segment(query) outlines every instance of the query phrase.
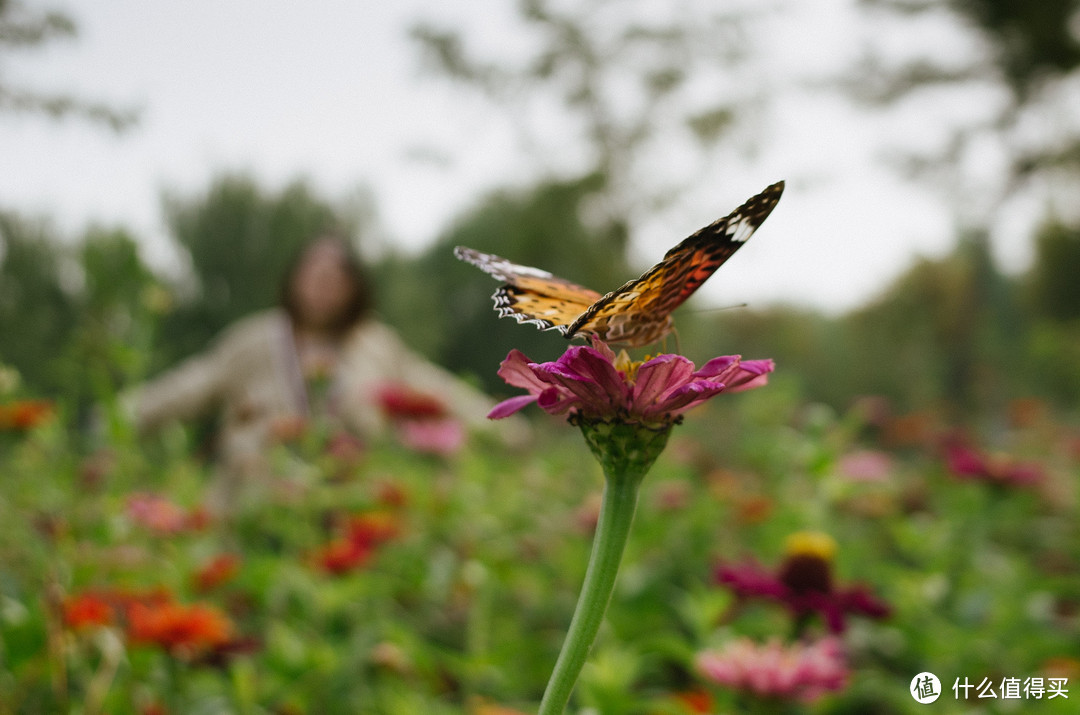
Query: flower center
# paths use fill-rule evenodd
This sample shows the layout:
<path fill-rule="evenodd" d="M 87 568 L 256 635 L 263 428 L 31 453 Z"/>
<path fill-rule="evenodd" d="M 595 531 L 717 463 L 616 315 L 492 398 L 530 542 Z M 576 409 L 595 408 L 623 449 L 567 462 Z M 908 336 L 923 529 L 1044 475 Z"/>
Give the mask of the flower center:
<path fill-rule="evenodd" d="M 785 557 L 779 575 L 780 580 L 797 593 L 805 593 L 809 591 L 828 593 L 832 591 L 831 563 L 837 547 L 836 542 L 825 533 L 804 531 L 795 533 L 789 536 L 785 544 Z"/>
<path fill-rule="evenodd" d="M 642 360 L 638 361 L 632 360 L 626 350 L 622 349 L 616 357 L 613 363 L 616 370 L 622 374 L 627 383 L 633 385 L 636 381 L 638 370 L 643 363 L 655 357 L 654 355 L 646 355 Z"/>
<path fill-rule="evenodd" d="M 801 531 L 789 535 L 785 542 L 784 552 L 788 556 L 803 556 L 812 555 L 827 562 L 831 562 L 837 549 L 837 545 L 834 539 L 825 533 L 813 531 Z"/>

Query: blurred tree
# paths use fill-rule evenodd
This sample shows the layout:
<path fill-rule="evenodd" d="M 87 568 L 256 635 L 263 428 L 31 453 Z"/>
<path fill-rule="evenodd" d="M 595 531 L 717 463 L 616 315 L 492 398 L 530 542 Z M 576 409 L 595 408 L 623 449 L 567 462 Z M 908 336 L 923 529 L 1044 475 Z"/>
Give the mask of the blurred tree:
<path fill-rule="evenodd" d="M 74 116 L 107 125 L 116 132 L 131 126 L 137 119 L 137 113 L 131 109 L 120 110 L 98 102 L 93 102 L 64 93 L 48 93 L 13 85 L 6 81 L 0 81 L 0 111 L 42 113 L 55 118 Z M 0 0 L 0 56 L 7 56 L 15 49 L 38 48 L 55 40 L 74 37 L 77 33 L 76 22 L 67 14 L 57 10 L 31 10 L 15 0 Z"/>
<path fill-rule="evenodd" d="M 951 255 L 939 260 L 921 260 L 899 278 L 880 298 L 845 318 L 853 353 L 876 368 L 868 373 L 855 367 L 869 381 L 862 386 L 867 392 L 882 393 L 901 400 L 905 407 L 943 400 L 964 410 L 999 407 L 1014 386 L 1012 365 L 1021 327 L 1014 301 L 1014 290 L 993 263 L 986 234 L 976 231 L 965 236 Z"/>
<path fill-rule="evenodd" d="M 204 348 L 215 335 L 233 321 L 250 313 L 276 304 L 284 271 L 303 243 L 323 231 L 345 228 L 330 204 L 314 195 L 304 181 L 296 181 L 277 193 L 265 192 L 250 176 L 226 175 L 216 179 L 204 194 L 188 198 L 168 193 L 163 200 L 166 220 L 174 239 L 189 257 L 191 273 L 177 291 L 182 298 L 162 324 L 160 368 Z"/>
<path fill-rule="evenodd" d="M 1080 138 L 1075 119 L 1072 79 L 1080 65 L 1080 37 L 1075 28 L 1080 13 L 1080 0 L 1050 0 L 1046 2 L 1026 2 L 1022 0 L 861 0 L 864 9 L 885 10 L 913 27 L 927 19 L 950 18 L 958 39 L 954 46 L 969 49 L 936 54 L 925 52 L 926 43 L 918 44 L 923 53 L 898 59 L 872 49 L 847 83 L 848 89 L 861 98 L 880 104 L 890 104 L 924 90 L 1004 88 L 1007 94 L 1002 102 L 996 97 L 982 102 L 983 113 L 972 112 L 966 125 L 955 127 L 952 138 L 937 155 L 914 158 L 910 166 L 917 170 L 944 170 L 952 173 L 965 157 L 986 148 L 979 140 L 992 135 L 1009 163 L 1002 190 L 1006 195 L 1032 174 L 1064 172 L 1075 179 L 1080 169 Z"/>
<path fill-rule="evenodd" d="M 490 299 L 498 284 L 482 272 L 453 258 L 453 246 L 462 245 L 510 257 L 516 262 L 540 267 L 604 293 L 622 284 L 632 274 L 620 256 L 605 249 L 624 228 L 619 221 L 590 221 L 589 205 L 603 185 L 603 177 L 596 174 L 577 181 L 545 183 L 527 192 L 499 191 L 462 218 L 422 254 L 414 259 L 390 255 L 378 266 L 381 314 L 401 331 L 411 345 L 438 362 L 453 369 L 479 376 L 489 390 L 503 392 L 506 386 L 495 376 L 495 369 L 511 348 L 517 347 L 534 359 L 552 359 L 565 349 L 567 342 L 557 333 L 541 333 L 532 326 L 520 325 L 509 319 L 498 320 Z"/>
<path fill-rule="evenodd" d="M 47 222 L 16 218 L 15 214 L 0 212 L 0 336 L 0 361 L 18 369 L 27 388 L 32 392 L 55 395 L 62 394 L 67 386 L 64 373 L 64 353 L 71 334 L 78 322 L 78 305 L 72 295 L 76 274 L 70 262 L 66 260 L 56 237 Z"/>
<path fill-rule="evenodd" d="M 78 258 L 82 271 L 82 286 L 77 296 L 79 320 L 71 334 L 64 363 L 67 398 L 77 405 L 86 406 L 113 399 L 118 390 L 145 376 L 152 359 L 153 336 L 160 314 L 167 309 L 168 294 L 139 256 L 137 240 L 125 230 L 93 227 L 86 232 L 78 249 Z"/>
<path fill-rule="evenodd" d="M 1036 236 L 1035 259 L 1028 275 L 1028 284 L 1033 310 L 1036 315 L 1058 322 L 1080 321 L 1080 235 L 1080 231 L 1055 221 L 1044 225 Z"/>
<path fill-rule="evenodd" d="M 1040 377 L 1033 387 L 1037 392 L 1072 410 L 1080 401 L 1080 338 L 1080 267 L 1080 231 L 1057 220 L 1051 220 L 1044 224 L 1036 237 L 1035 258 L 1024 285 L 1034 323 L 1029 341 L 1030 371 Z"/>
<path fill-rule="evenodd" d="M 676 155 L 699 163 L 683 175 L 697 179 L 713 157 L 701 149 L 715 146 L 760 99 L 759 93 L 736 90 L 729 68 L 745 55 L 742 16 L 718 12 L 712 4 L 677 3 L 660 10 L 656 3 L 595 0 L 570 4 L 543 0 L 521 0 L 516 9 L 522 26 L 524 56 L 479 59 L 460 32 L 421 22 L 411 30 L 433 68 L 444 76 L 481 91 L 503 108 L 547 171 L 562 175 L 603 177 L 594 210 L 606 212 L 609 222 L 623 222 L 631 228 L 637 217 L 648 215 L 674 198 L 691 178 L 667 186 L 656 168 L 658 157 L 669 166 Z M 625 256 L 629 229 L 596 235 L 610 256 Z"/>

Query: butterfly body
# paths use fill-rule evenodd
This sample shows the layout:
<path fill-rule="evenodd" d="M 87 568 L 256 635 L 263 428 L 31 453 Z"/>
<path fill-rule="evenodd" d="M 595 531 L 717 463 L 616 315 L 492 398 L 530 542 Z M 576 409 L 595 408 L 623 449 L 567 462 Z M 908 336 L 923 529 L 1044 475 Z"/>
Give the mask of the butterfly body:
<path fill-rule="evenodd" d="M 639 277 L 604 295 L 539 269 L 515 264 L 501 257 L 460 246 L 455 249 L 455 256 L 478 267 L 504 283 L 492 296 L 499 317 L 512 317 L 520 323 L 531 323 L 543 330 L 557 329 L 567 338 L 583 335 L 595 335 L 606 342 L 623 344 L 634 347 L 656 342 L 673 330 L 672 311 L 692 295 L 757 229 L 777 204 L 784 187 L 784 182 L 777 182 L 750 199 L 730 214 L 697 231 L 667 252 L 662 260 Z"/>

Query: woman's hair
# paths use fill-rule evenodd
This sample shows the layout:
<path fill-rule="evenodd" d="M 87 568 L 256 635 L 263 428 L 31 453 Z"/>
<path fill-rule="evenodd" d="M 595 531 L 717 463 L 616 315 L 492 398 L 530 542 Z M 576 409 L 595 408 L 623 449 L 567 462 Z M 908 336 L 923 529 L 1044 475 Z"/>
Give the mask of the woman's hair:
<path fill-rule="evenodd" d="M 340 248 L 344 269 L 348 275 L 351 283 L 351 297 L 338 319 L 331 328 L 337 332 L 343 333 L 369 316 L 374 307 L 374 298 L 371 283 L 366 269 L 344 234 L 332 230 L 318 234 L 302 245 L 290 261 L 282 279 L 279 300 L 282 307 L 294 322 L 298 322 L 301 318 L 293 285 L 298 271 L 312 248 L 325 242 L 333 243 Z"/>

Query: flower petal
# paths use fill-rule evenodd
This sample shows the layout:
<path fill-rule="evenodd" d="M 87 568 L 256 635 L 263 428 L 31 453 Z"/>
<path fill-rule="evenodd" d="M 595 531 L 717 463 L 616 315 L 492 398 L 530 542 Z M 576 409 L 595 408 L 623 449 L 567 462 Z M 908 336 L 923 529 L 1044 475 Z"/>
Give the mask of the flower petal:
<path fill-rule="evenodd" d="M 724 383 L 701 380 L 684 385 L 672 391 L 661 401 L 640 413 L 644 416 L 649 417 L 662 414 L 677 415 L 688 410 L 725 390 Z"/>
<path fill-rule="evenodd" d="M 486 416 L 490 419 L 499 419 L 507 417 L 515 413 L 530 404 L 537 401 L 537 395 L 530 394 L 512 397 L 497 404 Z"/>
<path fill-rule="evenodd" d="M 633 391 L 633 395 L 631 408 L 634 412 L 647 409 L 673 390 L 686 384 L 694 373 L 694 364 L 683 356 L 672 354 L 663 354 L 644 362 L 638 369 Z"/>
<path fill-rule="evenodd" d="M 630 386 L 615 368 L 608 354 L 613 355 L 609 349 L 605 353 L 586 346 L 574 346 L 569 349 L 554 363 L 546 363 L 538 367 L 537 376 L 565 388 L 581 399 L 583 411 L 592 414 L 607 414 L 629 405 Z"/>
<path fill-rule="evenodd" d="M 560 390 L 568 397 L 572 397 L 593 406 L 602 405 L 608 402 L 607 394 L 595 381 L 581 375 L 557 363 L 544 363 L 536 366 L 536 375 L 543 382 L 545 391 L 554 388 Z"/>
<path fill-rule="evenodd" d="M 709 360 L 699 369 L 694 374 L 695 377 L 712 379 L 715 378 L 722 382 L 731 368 L 738 366 L 741 359 L 739 355 L 731 355 L 717 357 Z"/>
<path fill-rule="evenodd" d="M 533 368 L 534 362 L 517 349 L 513 349 L 502 362 L 497 373 L 507 384 L 527 390 L 535 395 L 547 387 L 537 377 Z"/>
<path fill-rule="evenodd" d="M 539 406 L 550 414 L 563 414 L 571 408 L 581 402 L 580 398 L 556 386 L 553 386 L 548 388 L 540 394 L 537 401 Z"/>
<path fill-rule="evenodd" d="M 749 360 L 740 362 L 738 374 L 726 380 L 725 383 L 729 392 L 738 392 L 756 388 L 768 383 L 768 374 L 774 371 L 775 367 L 774 361 L 770 359 L 764 360 Z"/>

